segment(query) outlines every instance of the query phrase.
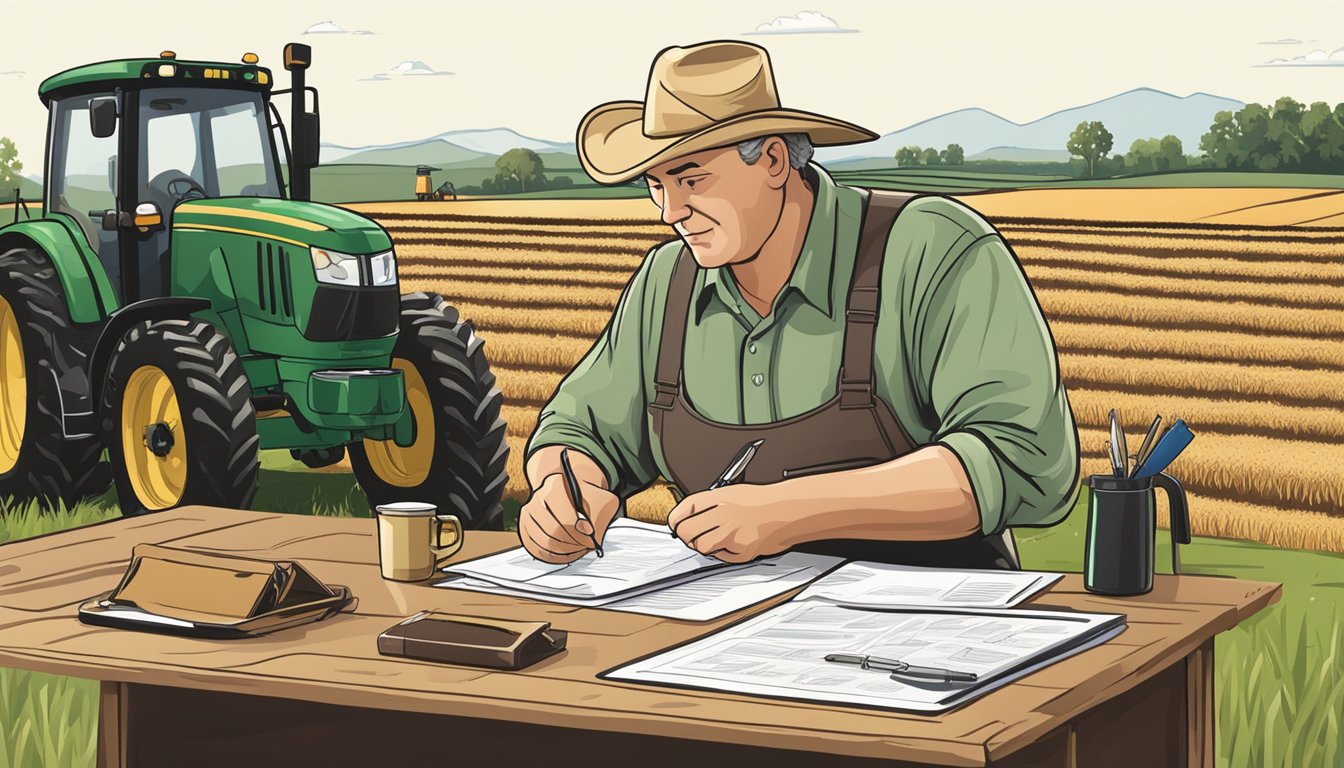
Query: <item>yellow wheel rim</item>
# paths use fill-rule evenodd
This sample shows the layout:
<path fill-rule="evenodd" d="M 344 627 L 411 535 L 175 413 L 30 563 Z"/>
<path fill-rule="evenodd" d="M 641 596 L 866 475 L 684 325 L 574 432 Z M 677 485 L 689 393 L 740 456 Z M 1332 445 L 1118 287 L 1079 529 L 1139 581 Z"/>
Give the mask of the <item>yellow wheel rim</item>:
<path fill-rule="evenodd" d="M 177 505 L 181 500 L 187 478 L 186 443 L 178 401 L 172 383 L 164 372 L 156 366 L 146 365 L 134 371 L 126 384 L 122 404 L 121 435 L 125 466 L 132 489 L 148 510 L 159 510 Z M 159 423 L 166 424 L 172 434 L 172 444 L 166 455 L 160 456 L 150 450 L 146 436 L 146 428 Z"/>
<path fill-rule="evenodd" d="M 403 358 L 393 358 L 392 367 L 402 371 L 405 383 L 406 403 L 410 407 L 415 428 L 415 439 L 411 445 L 404 447 L 398 445 L 392 440 L 363 440 L 363 446 L 370 465 L 377 476 L 385 482 L 398 487 L 413 487 L 421 485 L 427 479 L 433 457 L 435 432 L 433 410 L 427 386 L 413 364 Z"/>
<path fill-rule="evenodd" d="M 24 354 L 17 320 L 8 302 L 0 296 L 0 475 L 9 472 L 17 463 L 26 425 L 27 392 Z"/>

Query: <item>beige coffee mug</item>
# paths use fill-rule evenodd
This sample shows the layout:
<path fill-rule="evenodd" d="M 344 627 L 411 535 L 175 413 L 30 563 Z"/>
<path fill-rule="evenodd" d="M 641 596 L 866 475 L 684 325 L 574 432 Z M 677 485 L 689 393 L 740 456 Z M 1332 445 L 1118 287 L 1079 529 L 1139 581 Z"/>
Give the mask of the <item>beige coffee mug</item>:
<path fill-rule="evenodd" d="M 384 579 L 400 581 L 420 581 L 430 578 L 439 566 L 462 547 L 464 537 L 461 523 L 455 515 L 438 515 L 436 505 L 420 502 L 395 502 L 377 505 L 376 511 L 381 573 Z M 445 544 L 445 531 L 449 538 Z"/>

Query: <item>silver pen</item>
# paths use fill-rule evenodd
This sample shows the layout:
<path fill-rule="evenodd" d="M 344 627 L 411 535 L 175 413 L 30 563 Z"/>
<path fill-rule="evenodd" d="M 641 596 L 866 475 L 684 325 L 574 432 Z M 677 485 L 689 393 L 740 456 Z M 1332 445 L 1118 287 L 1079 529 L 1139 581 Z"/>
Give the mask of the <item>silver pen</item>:
<path fill-rule="evenodd" d="M 903 677 L 944 682 L 975 682 L 978 676 L 974 673 L 952 670 L 943 668 L 912 665 L 902 661 L 868 655 L 844 653 L 832 653 L 824 657 L 826 662 L 854 664 L 863 669 L 872 669 L 889 672 L 892 678 Z"/>
<path fill-rule="evenodd" d="M 717 480 L 712 483 L 706 490 L 713 490 L 736 482 L 754 457 L 757 451 L 764 442 L 763 437 L 747 443 L 742 447 Z M 670 534 L 672 538 L 676 538 L 676 533 L 674 529 Z"/>

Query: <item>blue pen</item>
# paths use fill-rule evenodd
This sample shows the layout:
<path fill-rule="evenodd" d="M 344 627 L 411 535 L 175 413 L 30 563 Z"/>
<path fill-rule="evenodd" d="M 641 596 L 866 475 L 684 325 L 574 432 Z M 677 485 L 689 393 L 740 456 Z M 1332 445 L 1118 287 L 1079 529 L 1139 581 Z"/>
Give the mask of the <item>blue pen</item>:
<path fill-rule="evenodd" d="M 1136 470 L 1133 476 L 1136 479 L 1154 476 L 1167 468 L 1171 463 L 1189 444 L 1193 440 L 1194 435 L 1182 419 L 1178 419 L 1161 437 L 1141 466 Z"/>

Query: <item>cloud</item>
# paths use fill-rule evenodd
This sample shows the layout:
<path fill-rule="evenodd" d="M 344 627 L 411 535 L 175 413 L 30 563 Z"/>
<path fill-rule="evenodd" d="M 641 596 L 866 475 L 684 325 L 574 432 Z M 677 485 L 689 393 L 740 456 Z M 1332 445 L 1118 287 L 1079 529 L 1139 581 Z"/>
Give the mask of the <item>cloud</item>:
<path fill-rule="evenodd" d="M 1294 38 L 1278 38 L 1280 39 L 1265 41 L 1260 41 L 1259 44 L 1264 45 L 1294 45 L 1303 44 L 1302 40 Z"/>
<path fill-rule="evenodd" d="M 1328 53 L 1320 49 L 1313 50 L 1306 54 L 1290 58 L 1274 58 L 1262 64 L 1252 66 L 1261 67 L 1344 67 L 1344 46 Z"/>
<path fill-rule="evenodd" d="M 816 11 L 803 11 L 793 16 L 782 16 L 758 25 L 753 31 L 742 33 L 746 35 L 814 34 L 839 33 L 854 33 L 860 30 L 843 28 L 833 19 Z"/>
<path fill-rule="evenodd" d="M 368 30 L 357 30 L 349 31 L 343 28 L 331 20 L 325 20 L 308 26 L 302 34 L 306 35 L 315 34 L 340 34 L 363 35 L 369 35 L 376 34 Z"/>
<path fill-rule="evenodd" d="M 13 76 L 22 77 L 26 75 L 26 72 L 23 70 L 4 70 L 0 72 L 0 76 Z"/>
<path fill-rule="evenodd" d="M 428 77 L 453 75 L 454 73 L 450 71 L 437 70 L 420 60 L 405 60 L 395 65 L 385 72 L 375 73 L 365 78 L 359 78 L 363 81 L 387 81 L 402 77 Z"/>

